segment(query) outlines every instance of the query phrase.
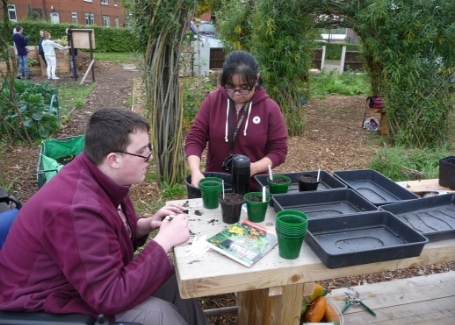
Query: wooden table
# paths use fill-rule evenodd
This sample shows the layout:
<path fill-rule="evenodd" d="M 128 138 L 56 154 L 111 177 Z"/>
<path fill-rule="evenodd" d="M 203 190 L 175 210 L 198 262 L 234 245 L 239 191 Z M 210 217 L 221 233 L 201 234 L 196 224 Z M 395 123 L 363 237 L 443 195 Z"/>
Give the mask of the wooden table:
<path fill-rule="evenodd" d="M 441 194 L 451 193 L 455 192 L 455 190 L 445 187 L 440 186 L 439 183 L 439 179 L 425 179 L 427 180 L 422 180 L 406 181 L 398 182 L 396 183 L 400 185 L 412 192 L 417 194 L 429 191 L 437 191 Z"/>
<path fill-rule="evenodd" d="M 167 202 L 185 207 L 189 210 L 191 237 L 187 242 L 174 248 L 175 261 L 180 293 L 183 298 L 203 297 L 238 292 L 238 302 L 239 324 L 279 324 L 284 325 L 299 324 L 302 295 L 312 289 L 313 282 L 335 278 L 406 268 L 429 264 L 442 263 L 455 260 L 455 239 L 446 240 L 427 244 L 419 257 L 401 259 L 333 269 L 328 269 L 305 242 L 302 246 L 299 259 L 293 260 L 287 260 L 279 257 L 277 246 L 252 267 L 248 268 L 214 251 L 203 251 L 198 245 L 204 237 L 208 237 L 220 231 L 225 225 L 222 221 L 220 208 L 209 210 L 203 208 L 201 199 L 191 199 Z M 269 206 L 266 216 L 266 220 L 260 224 L 268 228 L 274 229 L 275 211 Z M 246 212 L 242 211 L 241 219 L 246 218 Z"/>

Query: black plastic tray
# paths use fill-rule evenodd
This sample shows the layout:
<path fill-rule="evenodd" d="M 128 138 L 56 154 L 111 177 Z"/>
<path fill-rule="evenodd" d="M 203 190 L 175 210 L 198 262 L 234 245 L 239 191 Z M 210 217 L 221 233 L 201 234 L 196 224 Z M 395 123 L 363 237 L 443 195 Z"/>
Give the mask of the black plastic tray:
<path fill-rule="evenodd" d="M 393 203 L 405 200 L 411 200 L 420 198 L 417 195 L 407 190 L 380 173 L 371 169 L 363 169 L 359 170 L 334 171 L 333 175 L 345 183 L 348 187 L 353 189 L 372 203 L 379 206 L 380 205 Z"/>
<path fill-rule="evenodd" d="M 428 239 L 404 223 L 391 213 L 386 211 L 375 211 L 330 218 L 309 220 L 307 233 L 305 237 L 305 241 L 328 268 L 336 268 L 355 265 L 419 256 Z"/>
<path fill-rule="evenodd" d="M 351 189 L 345 188 L 341 189 L 335 189 L 324 191 L 315 191 L 301 192 L 289 194 L 280 194 L 272 196 L 273 205 L 276 212 L 286 209 L 292 209 L 304 212 L 308 217 L 308 219 L 317 218 L 323 218 L 369 211 L 376 211 L 379 209 L 357 193 Z"/>
<path fill-rule="evenodd" d="M 416 201 L 407 201 L 381 206 L 382 210 L 391 212 L 401 220 L 420 233 L 425 236 L 431 241 L 435 241 L 452 238 L 455 238 L 455 194 L 441 194 L 443 195 L 434 196 L 420 199 Z"/>
<path fill-rule="evenodd" d="M 321 170 L 320 173 L 320 182 L 316 191 L 326 190 L 330 189 L 339 188 L 346 188 L 347 186 L 341 181 L 337 179 L 325 171 Z M 288 193 L 299 192 L 299 187 L 297 178 L 299 175 L 304 173 L 307 174 L 317 175 L 319 171 L 305 171 L 301 172 L 287 173 L 280 174 L 287 176 L 291 178 L 291 183 L 288 189 Z M 266 185 L 266 189 L 268 192 L 268 185 L 267 178 L 270 176 L 266 174 L 259 174 L 254 176 L 259 189 Z"/>

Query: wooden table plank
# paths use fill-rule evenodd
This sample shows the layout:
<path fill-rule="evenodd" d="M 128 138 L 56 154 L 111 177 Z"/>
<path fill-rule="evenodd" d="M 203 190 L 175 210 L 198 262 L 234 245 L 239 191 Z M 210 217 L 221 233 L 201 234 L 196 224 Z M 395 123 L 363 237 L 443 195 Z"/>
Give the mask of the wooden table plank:
<path fill-rule="evenodd" d="M 440 191 L 444 193 L 450 193 L 455 192 L 455 190 L 445 187 L 439 185 L 439 179 L 428 179 L 424 180 L 407 181 L 399 182 L 396 183 L 404 187 L 410 191 L 415 193 L 427 191 Z"/>
<path fill-rule="evenodd" d="M 377 316 L 375 317 L 370 314 L 360 306 L 354 304 L 348 309 L 344 315 L 344 320 L 345 324 L 389 324 L 397 325 L 410 324 L 452 324 L 455 317 L 455 271 L 450 272 L 416 277 L 405 279 L 391 280 L 393 281 L 363 285 L 352 287 L 360 293 L 360 297 L 364 303 L 376 312 Z M 345 288 L 340 288 L 332 291 L 327 297 L 341 310 L 343 309 L 346 299 L 344 292 L 349 291 Z"/>

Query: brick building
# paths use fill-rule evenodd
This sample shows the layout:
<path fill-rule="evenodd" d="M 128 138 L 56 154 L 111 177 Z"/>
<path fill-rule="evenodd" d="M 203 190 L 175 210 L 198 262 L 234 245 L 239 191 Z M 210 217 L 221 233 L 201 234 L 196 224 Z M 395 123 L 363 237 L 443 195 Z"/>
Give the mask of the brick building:
<path fill-rule="evenodd" d="M 10 21 L 19 22 L 25 19 L 40 19 L 47 20 L 54 24 L 62 23 L 66 23 L 78 25 L 93 25 L 117 27 L 125 27 L 127 23 L 123 6 L 121 0 L 12 0 L 8 2 L 8 13 Z M 0 12 L 0 16 L 3 21 L 3 12 Z"/>

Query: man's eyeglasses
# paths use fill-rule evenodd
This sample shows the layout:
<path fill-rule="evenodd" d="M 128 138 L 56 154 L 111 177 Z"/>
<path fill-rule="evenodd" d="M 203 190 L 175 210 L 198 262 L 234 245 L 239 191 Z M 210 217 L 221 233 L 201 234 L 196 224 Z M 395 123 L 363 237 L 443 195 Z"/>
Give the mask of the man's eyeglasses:
<path fill-rule="evenodd" d="M 246 95 L 250 93 L 252 89 L 253 88 L 244 88 L 238 89 L 226 86 L 224 87 L 227 93 L 231 95 L 235 94 L 235 92 L 237 92 L 241 95 Z"/>
<path fill-rule="evenodd" d="M 116 151 L 116 152 L 125 154 L 142 158 L 147 162 L 149 161 L 151 156 L 152 156 L 153 150 L 153 146 L 150 142 L 147 147 L 149 150 L 150 151 L 148 155 L 146 156 L 141 155 L 124 151 Z"/>

